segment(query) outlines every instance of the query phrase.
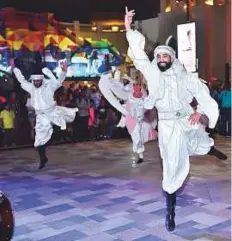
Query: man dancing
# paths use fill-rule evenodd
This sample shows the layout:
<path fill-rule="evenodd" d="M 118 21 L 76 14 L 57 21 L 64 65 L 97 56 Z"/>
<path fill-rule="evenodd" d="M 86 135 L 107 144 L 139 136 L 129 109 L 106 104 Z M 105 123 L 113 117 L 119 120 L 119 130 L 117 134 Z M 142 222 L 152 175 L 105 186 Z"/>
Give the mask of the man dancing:
<path fill-rule="evenodd" d="M 36 74 L 31 76 L 29 81 L 26 80 L 19 69 L 15 67 L 14 61 L 12 58 L 11 62 L 11 66 L 16 77 L 20 83 L 22 88 L 30 94 L 31 98 L 31 105 L 35 110 L 36 115 L 35 138 L 34 147 L 39 151 L 40 162 L 39 169 L 42 169 L 48 161 L 46 154 L 46 148 L 45 144 L 49 141 L 52 135 L 53 131 L 53 125 L 59 126 L 62 130 L 66 130 L 66 123 L 72 122 L 75 118 L 76 112 L 79 110 L 76 108 L 69 108 L 57 106 L 56 102 L 54 100 L 54 93 L 62 84 L 65 78 L 68 66 L 66 62 L 62 62 L 61 65 L 62 72 L 58 78 L 55 77 L 51 71 L 47 68 L 42 68 L 42 74 L 40 69 Z M 43 76 L 46 75 L 48 79 Z"/>
<path fill-rule="evenodd" d="M 133 145 L 133 152 L 138 156 L 137 165 L 143 162 L 144 145 L 145 143 L 154 139 L 157 137 L 157 133 L 155 129 L 157 123 L 156 119 L 155 110 L 146 110 L 144 107 L 144 99 L 147 95 L 145 91 L 140 83 L 132 83 L 132 79 L 125 77 L 128 81 L 127 85 L 122 84 L 119 79 L 113 79 L 111 73 L 102 76 L 99 82 L 99 87 L 101 91 L 107 100 L 117 109 L 123 114 L 121 119 L 117 127 L 123 128 L 126 126 L 129 133 L 131 137 Z M 109 95 L 107 91 L 111 91 L 120 98 L 120 95 L 125 102 L 125 105 L 122 107 L 113 95 Z M 125 108 L 123 112 L 121 108 Z M 124 116 L 125 112 L 127 114 Z"/>
<path fill-rule="evenodd" d="M 156 107 L 158 112 L 158 134 L 159 146 L 163 164 L 163 179 L 162 183 L 163 189 L 166 193 L 167 206 L 166 223 L 166 227 L 169 232 L 175 230 L 175 219 L 176 191 L 181 187 L 189 172 L 189 156 L 196 155 L 212 155 L 222 160 L 227 160 L 226 156 L 215 148 L 213 140 L 208 135 L 205 131 L 205 127 L 202 123 L 208 121 L 209 128 L 214 128 L 217 122 L 219 114 L 217 103 L 211 98 L 207 86 L 192 74 L 187 72 L 184 67 L 175 56 L 175 51 L 170 47 L 165 45 L 157 47 L 154 52 L 154 59 L 151 63 L 144 51 L 145 39 L 143 35 L 137 31 L 131 29 L 131 23 L 135 14 L 134 10 L 129 12 L 126 7 L 125 21 L 126 35 L 129 45 L 128 54 L 137 69 L 141 71 L 147 81 L 149 93 L 149 98 L 147 99 L 146 108 L 151 108 Z M 194 111 L 190 105 L 194 96 L 198 103 L 197 111 Z"/>

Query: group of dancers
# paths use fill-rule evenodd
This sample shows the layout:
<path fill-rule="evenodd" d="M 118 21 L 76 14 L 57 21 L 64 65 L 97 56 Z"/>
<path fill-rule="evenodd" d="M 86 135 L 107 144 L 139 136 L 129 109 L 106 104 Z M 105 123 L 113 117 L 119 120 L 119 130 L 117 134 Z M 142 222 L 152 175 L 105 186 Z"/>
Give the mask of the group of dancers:
<path fill-rule="evenodd" d="M 102 74 L 101 78 L 99 82 L 99 87 L 103 95 L 113 107 L 122 113 L 122 117 L 118 126 L 127 128 L 132 140 L 133 146 L 133 151 L 137 156 L 137 164 L 143 163 L 144 144 L 150 140 L 158 138 L 159 148 L 163 166 L 163 178 L 162 185 L 163 189 L 166 194 L 166 205 L 167 209 L 165 226 L 169 232 L 175 230 L 175 216 L 176 194 L 183 184 L 189 172 L 190 164 L 189 157 L 195 155 L 211 155 L 216 157 L 221 160 L 226 160 L 227 156 L 214 147 L 214 142 L 205 130 L 207 126 L 213 129 L 217 122 L 219 115 L 218 105 L 210 95 L 208 88 L 199 78 L 188 72 L 176 57 L 176 53 L 170 46 L 164 45 L 158 46 L 154 52 L 154 59 L 151 63 L 144 50 L 145 42 L 145 37 L 139 32 L 130 28 L 135 14 L 135 10 L 129 11 L 126 8 L 125 19 L 126 36 L 129 44 L 128 54 L 137 70 L 141 72 L 147 81 L 148 93 L 143 89 L 142 83 L 131 80 L 130 77 L 127 85 L 123 84 L 121 80 L 114 77 L 112 71 Z M 62 84 L 65 78 L 68 66 L 65 61 L 61 63 L 61 73 L 57 79 L 48 68 L 44 68 L 39 72 L 32 75 L 30 79 L 26 80 L 18 68 L 16 68 L 12 59 L 11 66 L 16 77 L 20 83 L 22 88 L 28 92 L 31 96 L 31 103 L 36 112 L 35 140 L 34 145 L 38 151 L 40 159 L 39 169 L 42 169 L 48 161 L 46 154 L 46 145 L 53 133 L 53 125 L 59 126 L 62 130 L 66 129 L 66 123 L 73 121 L 78 110 L 77 108 L 69 108 L 57 106 L 53 98 L 54 93 Z M 193 109 L 190 104 L 194 97 L 198 102 L 197 108 Z M 123 100 L 125 104 L 121 105 L 118 99 Z M 158 132 L 155 130 L 158 122 Z"/>

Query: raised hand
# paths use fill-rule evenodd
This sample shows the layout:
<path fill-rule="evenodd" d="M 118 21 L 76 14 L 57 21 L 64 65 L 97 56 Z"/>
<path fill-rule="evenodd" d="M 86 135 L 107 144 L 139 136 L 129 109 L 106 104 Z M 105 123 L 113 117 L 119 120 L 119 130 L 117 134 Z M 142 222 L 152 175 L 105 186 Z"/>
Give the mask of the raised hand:
<path fill-rule="evenodd" d="M 191 125 L 199 124 L 200 122 L 201 114 L 197 112 L 196 112 L 190 116 L 188 120 L 189 120 Z"/>
<path fill-rule="evenodd" d="M 68 68 L 68 65 L 66 61 L 62 61 L 60 64 L 60 66 L 62 70 L 62 71 L 66 72 Z"/>
<path fill-rule="evenodd" d="M 15 67 L 15 63 L 13 58 L 11 58 L 10 61 L 10 65 L 13 70 Z"/>
<path fill-rule="evenodd" d="M 133 19 L 134 14 L 135 16 L 135 10 L 128 11 L 128 9 L 126 6 L 125 11 L 125 20 L 124 18 L 125 27 L 126 31 L 130 31 L 131 30 L 131 26 Z"/>

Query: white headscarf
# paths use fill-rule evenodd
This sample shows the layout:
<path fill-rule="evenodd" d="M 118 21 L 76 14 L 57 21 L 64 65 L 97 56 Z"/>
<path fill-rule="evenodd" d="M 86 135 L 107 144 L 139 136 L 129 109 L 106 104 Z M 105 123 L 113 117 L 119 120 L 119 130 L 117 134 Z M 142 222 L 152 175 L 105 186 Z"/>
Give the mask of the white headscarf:
<path fill-rule="evenodd" d="M 31 75 L 28 81 L 31 82 L 33 82 L 33 80 L 39 80 L 37 79 L 41 80 L 44 80 L 44 75 Z"/>
<path fill-rule="evenodd" d="M 174 49 L 169 46 L 165 45 L 161 45 L 157 47 L 156 48 L 154 51 L 154 55 L 155 59 L 157 59 L 157 55 L 160 54 L 167 54 L 171 57 L 172 61 L 174 61 L 176 57 L 175 58 L 176 54 L 176 51 L 175 53 Z"/>
<path fill-rule="evenodd" d="M 34 80 L 39 79 L 43 79 L 44 77 L 44 75 L 32 75 L 31 74 L 30 79 Z"/>

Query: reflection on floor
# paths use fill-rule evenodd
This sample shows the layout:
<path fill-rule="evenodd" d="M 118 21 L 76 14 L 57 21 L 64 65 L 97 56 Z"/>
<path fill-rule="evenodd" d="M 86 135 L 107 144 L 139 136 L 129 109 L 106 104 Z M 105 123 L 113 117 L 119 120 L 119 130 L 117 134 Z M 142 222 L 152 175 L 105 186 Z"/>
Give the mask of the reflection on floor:
<path fill-rule="evenodd" d="M 145 161 L 140 167 L 132 168 L 132 162 L 131 145 L 129 140 L 109 140 L 109 141 L 81 143 L 49 147 L 48 154 L 50 161 L 47 167 L 41 171 L 37 171 L 37 155 L 34 149 L 30 149 L 7 151 L 0 154 L 0 189 L 6 193 L 12 202 L 15 213 L 15 222 L 16 228 L 13 240 L 18 241 L 54 241 L 106 241 L 115 240 L 159 241 L 163 240 L 178 241 L 186 240 L 203 241 L 209 241 L 230 240 L 230 231 L 231 223 L 230 214 L 231 210 L 230 197 L 230 156 L 226 162 L 219 161 L 209 156 L 191 158 L 191 172 L 183 189 L 179 194 L 177 204 L 176 218 L 177 228 L 173 233 L 168 233 L 164 228 L 165 199 L 161 190 L 162 171 L 157 142 L 152 142 L 146 145 Z M 230 155 L 230 139 L 217 138 L 216 145 L 227 154 Z"/>

